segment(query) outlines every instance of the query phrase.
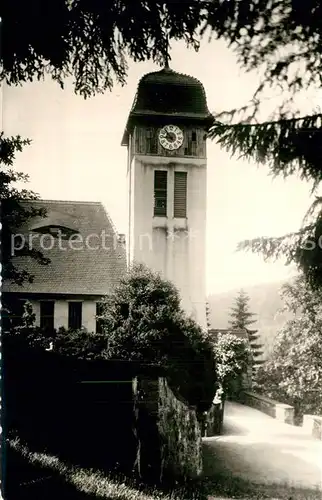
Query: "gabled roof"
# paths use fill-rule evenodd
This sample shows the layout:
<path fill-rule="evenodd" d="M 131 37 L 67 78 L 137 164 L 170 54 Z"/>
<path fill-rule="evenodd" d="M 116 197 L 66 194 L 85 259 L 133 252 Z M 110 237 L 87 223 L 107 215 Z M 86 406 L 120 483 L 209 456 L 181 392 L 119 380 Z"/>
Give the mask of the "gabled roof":
<path fill-rule="evenodd" d="M 126 256 L 124 243 L 121 242 L 110 218 L 100 202 L 92 202 L 35 200 L 22 202 L 27 207 L 33 206 L 46 209 L 46 217 L 29 220 L 27 226 L 21 229 L 21 234 L 28 238 L 29 246 L 36 250 L 40 250 L 44 256 L 50 259 L 50 264 L 42 265 L 30 257 L 17 255 L 13 257 L 13 264 L 35 276 L 33 283 L 26 282 L 21 286 L 9 283 L 3 283 L 3 291 L 8 292 L 103 295 L 110 293 L 126 270 Z M 62 236 L 57 238 L 57 232 Z M 51 234 L 50 229 L 55 229 Z"/>

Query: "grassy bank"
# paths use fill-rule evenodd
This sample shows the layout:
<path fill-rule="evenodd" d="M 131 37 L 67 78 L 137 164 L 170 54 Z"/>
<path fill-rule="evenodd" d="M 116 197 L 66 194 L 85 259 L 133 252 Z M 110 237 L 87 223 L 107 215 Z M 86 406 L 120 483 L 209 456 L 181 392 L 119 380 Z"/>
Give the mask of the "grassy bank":
<path fill-rule="evenodd" d="M 64 464 L 56 458 L 45 453 L 37 453 L 29 451 L 27 447 L 21 444 L 19 440 L 15 439 L 10 441 L 7 454 L 8 490 L 5 500 L 58 500 L 63 497 L 72 500 L 205 500 L 210 497 L 216 500 L 240 499 L 309 500 L 321 500 L 321 493 L 316 491 L 294 488 L 287 485 L 270 485 L 256 484 L 228 475 L 217 475 L 215 480 L 204 478 L 196 483 L 170 491 L 161 491 L 155 488 L 150 490 L 144 485 L 139 485 L 123 477 L 112 475 L 108 476 L 99 471 L 82 469 Z"/>
<path fill-rule="evenodd" d="M 57 500 L 62 497 L 71 500 L 184 500 L 188 498 L 194 500 L 203 500 L 207 497 L 201 492 L 201 488 L 195 486 L 178 488 L 172 491 L 162 491 L 141 485 L 119 475 L 106 475 L 99 471 L 84 469 L 67 465 L 63 463 L 55 457 L 42 453 L 31 452 L 18 439 L 10 440 L 7 453 L 8 493 L 5 500 Z"/>
<path fill-rule="evenodd" d="M 213 497 L 216 500 L 228 499 L 257 500 L 321 500 L 321 491 L 314 490 L 305 488 L 293 487 L 287 484 L 264 484 L 251 482 L 235 476 L 224 474 L 218 474 L 215 479 L 210 479 L 204 478 L 204 485 L 206 489 L 209 500 Z"/>

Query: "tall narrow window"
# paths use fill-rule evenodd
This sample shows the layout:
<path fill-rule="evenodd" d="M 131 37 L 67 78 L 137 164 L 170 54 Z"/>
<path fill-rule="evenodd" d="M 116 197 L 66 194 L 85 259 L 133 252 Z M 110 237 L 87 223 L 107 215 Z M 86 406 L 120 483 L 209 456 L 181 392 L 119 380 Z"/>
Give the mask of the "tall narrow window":
<path fill-rule="evenodd" d="M 186 218 L 187 214 L 187 172 L 175 172 L 174 175 L 174 218 Z"/>
<path fill-rule="evenodd" d="M 54 301 L 40 301 L 40 327 L 46 331 L 50 331 L 54 329 Z"/>
<path fill-rule="evenodd" d="M 191 152 L 192 156 L 196 156 L 197 154 L 197 136 L 196 131 L 193 131 L 191 137 L 192 142 L 191 143 Z"/>
<path fill-rule="evenodd" d="M 147 154 L 156 154 L 157 152 L 157 148 L 158 146 L 156 133 L 155 129 L 151 128 L 148 128 L 146 132 Z"/>
<path fill-rule="evenodd" d="M 97 302 L 96 305 L 96 333 L 102 333 L 102 320 L 100 316 L 102 315 L 103 311 L 103 305 L 101 302 Z"/>
<path fill-rule="evenodd" d="M 154 216 L 161 216 L 165 217 L 167 214 L 167 171 L 155 171 L 154 182 Z"/>
<path fill-rule="evenodd" d="M 69 302 L 68 323 L 68 327 L 71 329 L 76 330 L 81 328 L 82 324 L 82 302 Z"/>
<path fill-rule="evenodd" d="M 185 155 L 192 156 L 196 156 L 197 154 L 197 133 L 195 130 L 193 131 L 190 130 L 187 135 L 187 143 L 185 149 Z"/>

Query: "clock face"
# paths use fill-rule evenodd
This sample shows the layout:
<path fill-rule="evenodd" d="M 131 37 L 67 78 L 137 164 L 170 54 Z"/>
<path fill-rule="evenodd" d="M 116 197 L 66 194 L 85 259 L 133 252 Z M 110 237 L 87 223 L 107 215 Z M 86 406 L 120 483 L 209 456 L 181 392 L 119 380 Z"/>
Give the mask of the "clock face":
<path fill-rule="evenodd" d="M 166 125 L 160 130 L 159 135 L 159 140 L 162 147 L 168 150 L 176 150 L 182 145 L 183 141 L 183 133 L 181 129 L 177 126 L 173 125 Z"/>

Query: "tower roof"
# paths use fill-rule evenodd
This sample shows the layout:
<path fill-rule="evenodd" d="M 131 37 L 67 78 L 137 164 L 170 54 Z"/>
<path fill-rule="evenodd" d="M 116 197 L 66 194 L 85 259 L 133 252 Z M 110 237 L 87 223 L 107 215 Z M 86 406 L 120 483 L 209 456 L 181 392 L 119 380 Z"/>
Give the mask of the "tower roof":
<path fill-rule="evenodd" d="M 207 123 L 213 118 L 208 109 L 205 91 L 201 82 L 194 77 L 176 72 L 166 67 L 159 71 L 148 73 L 141 78 L 127 123 L 122 142 L 122 145 L 128 145 L 128 136 L 133 128 L 134 123 L 137 119 L 148 116 L 153 117 L 161 117 L 184 118 L 191 120 L 195 120 Z"/>

